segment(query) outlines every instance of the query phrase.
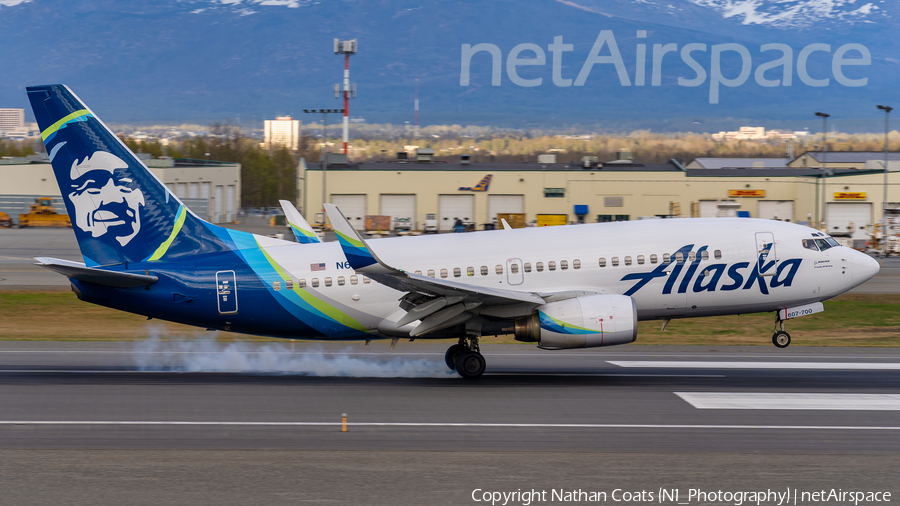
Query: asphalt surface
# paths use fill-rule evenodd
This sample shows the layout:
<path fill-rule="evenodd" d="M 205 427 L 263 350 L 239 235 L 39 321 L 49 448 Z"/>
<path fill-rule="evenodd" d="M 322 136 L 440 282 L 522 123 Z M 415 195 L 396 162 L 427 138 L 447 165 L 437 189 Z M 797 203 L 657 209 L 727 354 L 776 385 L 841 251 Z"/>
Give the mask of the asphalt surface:
<path fill-rule="evenodd" d="M 44 256 L 79 261 L 83 261 L 71 228 L 62 229 L 40 228 L 12 229 L 0 228 L 0 290 L 29 289 L 69 290 L 69 283 L 65 277 L 35 265 L 34 257 Z M 900 257 L 878 259 L 882 266 L 880 273 L 866 283 L 850 291 L 849 293 L 873 294 L 891 294 L 900 293 Z M 282 227 L 269 227 L 267 220 L 255 218 L 247 218 L 240 224 L 227 226 L 236 229 L 266 235 L 282 232 L 289 240 L 292 232 Z M 325 240 L 334 240 L 327 236 Z"/>
<path fill-rule="evenodd" d="M 616 488 L 656 490 L 660 487 L 730 489 L 845 487 L 900 492 L 895 478 L 900 462 L 900 349 L 624 346 L 605 350 L 549 352 L 522 345 L 486 345 L 487 375 L 473 382 L 454 377 L 443 365 L 444 343 L 401 343 L 390 353 L 387 341 L 364 345 L 269 345 L 194 343 L 0 343 L 0 488 L 7 491 L 1 504 L 91 503 L 291 504 L 308 501 L 348 504 L 473 504 L 472 490 L 576 489 L 612 491 Z M 700 409 L 686 398 L 712 394 L 738 400 L 766 394 L 798 404 Z M 840 402 L 821 409 L 803 402 L 835 398 Z M 348 432 L 341 432 L 343 413 L 348 415 Z M 692 500 L 690 504 L 726 504 Z"/>

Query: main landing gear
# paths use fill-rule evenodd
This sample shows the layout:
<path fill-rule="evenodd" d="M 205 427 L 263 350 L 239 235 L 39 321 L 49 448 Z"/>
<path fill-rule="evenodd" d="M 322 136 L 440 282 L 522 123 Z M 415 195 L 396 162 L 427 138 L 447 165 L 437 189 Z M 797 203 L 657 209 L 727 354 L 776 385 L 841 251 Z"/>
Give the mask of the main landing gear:
<path fill-rule="evenodd" d="M 772 340 L 774 345 L 779 348 L 785 348 L 789 346 L 791 342 L 791 335 L 784 330 L 784 321 L 779 319 L 776 323 L 776 331 L 773 335 Z"/>
<path fill-rule="evenodd" d="M 485 359 L 479 350 L 478 336 L 469 336 L 460 338 L 459 343 L 452 346 L 448 349 L 445 355 L 445 362 L 450 369 L 458 372 L 463 378 L 470 379 L 474 379 L 479 377 L 484 373 L 486 365 Z"/>

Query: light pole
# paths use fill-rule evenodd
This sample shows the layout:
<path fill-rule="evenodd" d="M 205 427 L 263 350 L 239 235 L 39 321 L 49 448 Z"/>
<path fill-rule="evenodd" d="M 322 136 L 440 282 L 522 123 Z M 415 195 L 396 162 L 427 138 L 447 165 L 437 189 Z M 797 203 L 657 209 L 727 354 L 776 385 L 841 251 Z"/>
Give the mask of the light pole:
<path fill-rule="evenodd" d="M 827 155 L 827 119 L 831 115 L 821 112 L 816 112 L 815 116 L 822 117 L 823 123 L 822 166 L 822 199 L 821 218 L 820 223 L 824 222 L 827 226 L 826 212 L 827 208 L 826 202 L 827 170 L 827 163 L 826 159 Z"/>
<path fill-rule="evenodd" d="M 320 166 L 321 166 L 323 175 L 322 188 L 322 212 L 325 213 L 324 203 L 326 203 L 327 189 L 327 162 L 326 158 L 327 146 L 327 142 L 326 138 L 327 134 L 327 115 L 335 113 L 344 113 L 344 109 L 303 109 L 304 113 L 321 114 L 323 115 L 323 130 L 322 145 L 323 143 L 321 162 Z"/>
<path fill-rule="evenodd" d="M 893 108 L 889 106 L 877 105 L 877 109 L 885 111 L 885 130 L 884 153 L 884 176 L 881 226 L 882 240 L 881 238 L 882 250 L 883 257 L 886 253 L 887 237 L 887 230 L 886 207 L 888 199 L 888 170 L 889 126 L 889 115 Z"/>

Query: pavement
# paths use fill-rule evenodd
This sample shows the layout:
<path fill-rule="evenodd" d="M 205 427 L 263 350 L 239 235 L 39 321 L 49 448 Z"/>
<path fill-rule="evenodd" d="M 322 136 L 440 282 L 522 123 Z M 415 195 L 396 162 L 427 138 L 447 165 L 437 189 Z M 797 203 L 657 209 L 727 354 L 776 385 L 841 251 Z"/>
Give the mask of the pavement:
<path fill-rule="evenodd" d="M 209 342 L 159 343 L 0 343 L 0 484 L 7 504 L 87 503 L 294 504 L 307 501 L 346 504 L 471 504 L 473 490 L 572 489 L 613 491 L 706 488 L 730 490 L 838 488 L 900 492 L 895 477 L 900 459 L 900 349 L 651 346 L 550 352 L 523 345 L 485 345 L 488 370 L 483 378 L 469 382 L 449 373 L 443 363 L 444 343 L 416 342 L 388 351 L 388 343 L 294 345 L 220 345 Z M 342 432 L 342 414 L 347 414 L 347 432 Z M 692 500 L 688 504 L 725 504 Z"/>

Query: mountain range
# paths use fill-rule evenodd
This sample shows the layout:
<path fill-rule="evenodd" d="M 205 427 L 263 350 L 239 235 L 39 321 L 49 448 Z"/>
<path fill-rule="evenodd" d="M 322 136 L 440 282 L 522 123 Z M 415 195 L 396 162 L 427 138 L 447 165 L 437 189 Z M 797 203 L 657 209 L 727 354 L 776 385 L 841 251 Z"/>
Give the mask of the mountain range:
<path fill-rule="evenodd" d="M 900 19 L 900 5 L 882 0 L 209 0 L 0 0 L 0 107 L 26 107 L 25 85 L 62 82 L 68 85 L 109 122 L 204 122 L 291 114 L 305 121 L 320 120 L 320 116 L 303 117 L 302 109 L 342 107 L 332 89 L 342 78 L 343 59 L 333 53 L 332 39 L 357 39 L 359 50 L 350 60 L 350 77 L 359 94 L 350 104 L 351 115 L 373 123 L 412 122 L 415 82 L 418 78 L 422 124 L 481 124 L 530 129 L 585 126 L 597 129 L 709 130 L 739 119 L 792 128 L 818 127 L 812 112 L 826 110 L 844 130 L 879 130 L 877 103 L 890 103 L 897 96 L 900 59 L 895 33 Z M 791 86 L 785 86 L 783 65 L 758 73 L 759 66 L 782 57 L 783 50 L 760 51 L 764 44 L 789 46 Z M 465 45 L 485 49 L 470 56 L 468 84 L 463 85 Z M 840 76 L 834 73 L 840 47 L 845 48 Z M 640 85 L 640 52 L 644 52 L 644 84 Z M 808 85 L 799 72 L 804 66 L 809 81 L 827 86 Z M 803 66 L 800 61 L 803 49 L 812 47 Z M 683 51 L 690 43 L 696 49 L 686 58 Z M 564 49 L 555 52 L 551 47 L 557 38 Z M 663 53 L 654 72 L 654 52 Z"/>

